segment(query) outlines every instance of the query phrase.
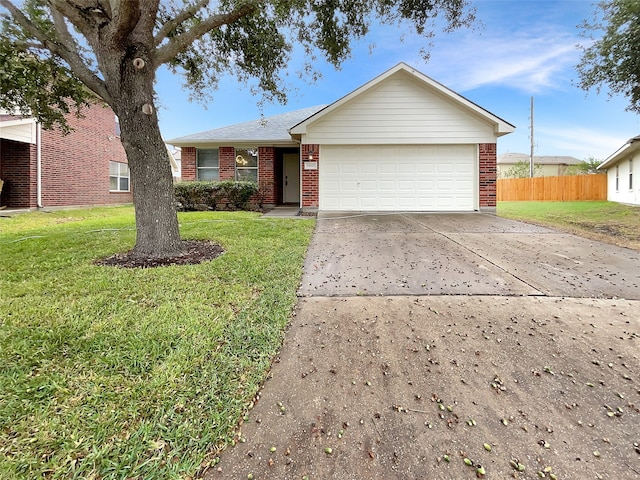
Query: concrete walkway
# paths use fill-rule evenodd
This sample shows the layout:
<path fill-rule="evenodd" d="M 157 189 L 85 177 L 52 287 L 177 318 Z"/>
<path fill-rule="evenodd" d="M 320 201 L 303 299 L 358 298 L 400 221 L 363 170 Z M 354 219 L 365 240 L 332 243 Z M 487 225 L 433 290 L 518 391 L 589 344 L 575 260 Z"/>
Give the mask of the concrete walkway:
<path fill-rule="evenodd" d="M 300 210 L 299 206 L 280 205 L 275 207 L 261 216 L 261 218 L 303 218 L 299 216 Z"/>

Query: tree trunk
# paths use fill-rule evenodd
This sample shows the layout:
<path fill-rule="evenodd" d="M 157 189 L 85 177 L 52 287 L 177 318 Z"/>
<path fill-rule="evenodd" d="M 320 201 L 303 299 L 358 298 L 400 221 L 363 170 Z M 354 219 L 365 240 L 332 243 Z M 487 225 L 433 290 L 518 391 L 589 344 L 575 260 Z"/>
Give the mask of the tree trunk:
<path fill-rule="evenodd" d="M 182 247 L 175 205 L 173 181 L 168 153 L 160 132 L 154 101 L 154 90 L 155 70 L 152 66 L 146 49 L 138 45 L 131 45 L 123 56 L 117 53 L 108 60 L 110 64 L 107 68 L 107 87 L 112 98 L 113 108 L 119 119 L 121 131 L 121 139 L 126 152 L 129 165 L 136 219 L 137 237 L 132 254 L 140 258 L 166 258 L 181 253 Z"/>
<path fill-rule="evenodd" d="M 133 119 L 127 119 L 127 113 L 123 116 L 119 115 L 122 142 L 126 152 L 131 174 L 131 186 L 133 194 L 137 230 L 136 243 L 132 253 L 135 257 L 156 258 L 164 258 L 173 256 L 181 252 L 182 247 L 175 205 L 173 179 L 167 150 L 161 136 L 155 114 L 150 115 L 155 120 L 142 118 L 134 112 Z"/>

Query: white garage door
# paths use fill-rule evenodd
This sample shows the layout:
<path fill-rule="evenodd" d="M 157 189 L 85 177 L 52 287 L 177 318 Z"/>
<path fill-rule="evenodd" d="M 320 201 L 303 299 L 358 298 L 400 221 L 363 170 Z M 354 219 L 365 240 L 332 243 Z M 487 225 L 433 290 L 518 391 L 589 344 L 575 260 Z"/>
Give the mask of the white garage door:
<path fill-rule="evenodd" d="M 319 210 L 383 211 L 473 211 L 475 206 L 475 162 L 477 147 L 473 145 L 399 146 L 322 146 L 320 152 Z"/>

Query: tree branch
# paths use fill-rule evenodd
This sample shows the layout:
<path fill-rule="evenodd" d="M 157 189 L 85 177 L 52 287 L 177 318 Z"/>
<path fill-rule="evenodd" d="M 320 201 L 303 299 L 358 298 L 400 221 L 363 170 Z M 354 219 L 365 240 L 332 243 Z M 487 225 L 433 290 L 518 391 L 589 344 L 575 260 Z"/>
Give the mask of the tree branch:
<path fill-rule="evenodd" d="M 239 19 L 252 13 L 257 9 L 258 3 L 252 0 L 249 0 L 245 3 L 241 4 L 234 10 L 228 13 L 224 14 L 213 15 L 194 25 L 193 27 L 181 34 L 171 38 L 169 42 L 156 50 L 155 65 L 158 66 L 168 62 L 175 58 L 178 54 L 183 52 L 196 40 L 200 38 L 210 31 L 223 25 L 232 23 Z"/>
<path fill-rule="evenodd" d="M 57 34 L 60 38 L 62 51 L 57 53 L 61 57 L 67 62 L 74 73 L 86 86 L 108 103 L 111 104 L 111 98 L 105 84 L 86 64 L 77 51 L 70 47 L 72 45 L 77 45 L 74 39 L 70 33 L 63 15 L 53 7 L 50 8 Z"/>
<path fill-rule="evenodd" d="M 19 24 L 33 37 L 41 43 L 40 48 L 45 48 L 50 52 L 66 61 L 72 71 L 84 84 L 108 103 L 110 103 L 111 98 L 103 81 L 88 68 L 78 53 L 72 50 L 68 45 L 76 45 L 68 30 L 61 13 L 50 7 L 56 30 L 62 42 L 58 42 L 54 39 L 50 38 L 34 24 L 9 0 L 0 0 L 0 4 L 9 11 L 13 19 Z M 71 42 L 66 45 L 65 42 Z"/>
<path fill-rule="evenodd" d="M 208 4 L 211 0 L 200 0 L 199 2 L 183 10 L 176 16 L 168 20 L 160 29 L 157 33 L 154 39 L 154 45 L 157 47 L 167 38 L 169 34 L 185 21 L 191 18 L 202 8 Z"/>
<path fill-rule="evenodd" d="M 118 44 L 132 32 L 136 26 L 141 15 L 139 0 L 123 0 L 116 2 L 112 0 L 111 4 L 112 20 L 112 26 L 109 27 L 113 33 L 113 42 Z"/>

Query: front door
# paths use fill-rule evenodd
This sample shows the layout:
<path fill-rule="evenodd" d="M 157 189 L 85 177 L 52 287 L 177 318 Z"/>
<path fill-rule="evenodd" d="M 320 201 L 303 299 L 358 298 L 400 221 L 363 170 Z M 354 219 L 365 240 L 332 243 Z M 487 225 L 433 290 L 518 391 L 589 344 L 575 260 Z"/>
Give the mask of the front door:
<path fill-rule="evenodd" d="M 296 152 L 292 154 L 283 154 L 283 203 L 300 203 L 300 169 L 299 156 Z"/>

